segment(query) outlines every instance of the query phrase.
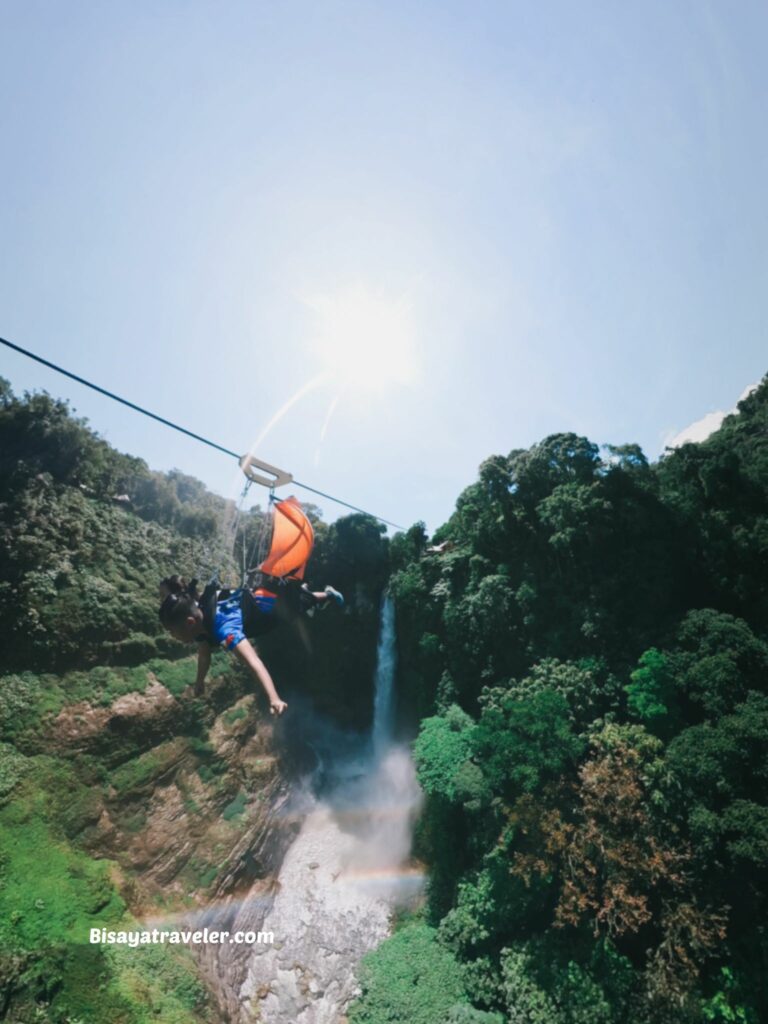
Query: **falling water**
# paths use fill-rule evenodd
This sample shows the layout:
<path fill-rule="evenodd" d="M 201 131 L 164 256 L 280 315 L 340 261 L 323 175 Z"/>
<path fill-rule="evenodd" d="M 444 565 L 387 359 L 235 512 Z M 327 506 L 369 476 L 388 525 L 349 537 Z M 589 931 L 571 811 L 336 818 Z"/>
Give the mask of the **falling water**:
<path fill-rule="evenodd" d="M 394 604 L 388 595 L 382 602 L 375 683 L 374 720 L 371 736 L 362 743 L 326 731 L 325 744 L 331 751 L 329 773 L 334 782 L 321 798 L 311 797 L 311 807 L 281 867 L 275 899 L 260 929 L 275 934 L 275 945 L 254 946 L 240 994 L 244 1022 L 254 1012 L 266 1024 L 337 1024 L 359 990 L 355 976 L 361 957 L 389 936 L 394 908 L 411 903 L 422 892 L 422 875 L 408 863 L 413 825 L 420 806 L 421 795 L 408 749 L 393 744 L 396 648 Z"/>
<path fill-rule="evenodd" d="M 385 593 L 382 602 L 375 680 L 374 714 L 372 734 L 374 757 L 378 759 L 392 743 L 394 720 L 394 690 L 396 659 L 395 624 L 394 603 L 389 593 Z"/>

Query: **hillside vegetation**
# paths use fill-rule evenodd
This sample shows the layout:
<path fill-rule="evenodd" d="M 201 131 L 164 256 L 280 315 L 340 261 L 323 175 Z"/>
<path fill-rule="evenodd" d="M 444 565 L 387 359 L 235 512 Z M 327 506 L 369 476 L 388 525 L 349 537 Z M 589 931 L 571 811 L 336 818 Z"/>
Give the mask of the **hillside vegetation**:
<path fill-rule="evenodd" d="M 173 572 L 205 578 L 219 568 L 226 582 L 239 582 L 232 550 L 257 550 L 264 523 L 261 508 L 245 506 L 236 524 L 236 507 L 178 471 L 162 474 L 113 449 L 62 403 L 43 393 L 18 397 L 0 380 L 0 605 L 4 641 L 0 655 L 0 1017 L 21 1024 L 147 1024 L 196 1024 L 220 1019 L 215 1000 L 188 951 L 165 946 L 129 949 L 88 944 L 89 928 L 131 929 L 143 914 L 156 918 L 195 909 L 275 870 L 286 841 L 270 818 L 270 806 L 284 791 L 301 736 L 292 737 L 289 720 L 281 735 L 293 740 L 287 765 L 261 694 L 254 694 L 253 681 L 224 654 L 215 655 L 205 701 L 193 700 L 194 659 L 161 630 L 157 616 L 159 579 Z M 343 724 L 363 729 L 370 718 L 379 596 L 387 575 L 387 548 L 380 527 L 365 516 L 349 516 L 328 527 L 310 505 L 318 541 L 308 577 L 317 587 L 332 581 L 349 596 L 344 614 L 326 614 L 309 621 L 302 636 L 271 637 L 263 652 L 287 700 L 303 694 Z"/>
<path fill-rule="evenodd" d="M 768 800 L 768 378 L 705 444 L 686 444 L 651 465 L 636 445 L 600 447 L 574 434 L 555 434 L 529 449 L 487 459 L 432 542 L 448 542 L 441 553 L 430 553 L 420 525 L 392 541 L 392 588 L 397 600 L 401 691 L 420 727 L 414 750 L 420 779 L 429 799 L 417 840 L 431 868 L 426 921 L 409 923 L 367 961 L 363 998 L 350 1013 L 353 1024 L 403 1020 L 402 1005 L 420 1007 L 418 1019 L 436 1024 L 607 1024 L 679 1021 L 751 1022 L 768 1020 Z M 434 986 L 434 971 L 452 981 Z"/>

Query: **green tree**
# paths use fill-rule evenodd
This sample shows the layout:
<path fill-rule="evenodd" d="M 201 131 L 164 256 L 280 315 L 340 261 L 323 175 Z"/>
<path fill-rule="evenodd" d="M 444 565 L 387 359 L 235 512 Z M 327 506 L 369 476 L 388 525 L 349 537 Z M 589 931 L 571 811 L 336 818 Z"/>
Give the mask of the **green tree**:
<path fill-rule="evenodd" d="M 466 1000 L 457 962 L 450 952 L 438 943 L 434 929 L 422 924 L 414 924 L 401 929 L 379 948 L 365 957 L 360 970 L 361 998 L 349 1008 L 349 1024 L 434 1024 L 445 1019 L 456 1004 Z"/>
<path fill-rule="evenodd" d="M 494 793 L 500 793 L 510 800 L 521 794 L 535 792 L 544 782 L 554 779 L 562 772 L 574 768 L 585 744 L 572 730 L 567 701 L 562 695 L 552 690 L 545 689 L 535 693 L 523 701 L 511 696 L 484 710 L 471 737 L 474 756 Z"/>
<path fill-rule="evenodd" d="M 630 713 L 644 722 L 651 731 L 664 735 L 674 731 L 678 720 L 676 699 L 677 695 L 673 673 L 669 658 L 655 648 L 651 648 L 640 657 L 638 668 L 630 674 L 631 682 L 626 688 L 628 706 Z"/>

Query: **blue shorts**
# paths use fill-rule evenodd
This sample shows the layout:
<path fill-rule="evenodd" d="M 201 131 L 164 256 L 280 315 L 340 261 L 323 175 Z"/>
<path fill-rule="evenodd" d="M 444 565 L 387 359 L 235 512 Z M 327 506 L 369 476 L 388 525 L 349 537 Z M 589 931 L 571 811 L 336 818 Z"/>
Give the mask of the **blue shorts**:
<path fill-rule="evenodd" d="M 225 600 L 218 603 L 214 623 L 214 634 L 217 642 L 227 650 L 232 650 L 247 637 L 244 630 L 242 607 L 242 591 L 238 590 Z M 265 631 L 264 628 L 273 615 L 276 609 L 276 596 L 268 591 L 257 590 L 252 593 L 252 598 L 259 617 L 264 616 L 264 626 L 258 630 L 253 630 L 254 633 Z"/>

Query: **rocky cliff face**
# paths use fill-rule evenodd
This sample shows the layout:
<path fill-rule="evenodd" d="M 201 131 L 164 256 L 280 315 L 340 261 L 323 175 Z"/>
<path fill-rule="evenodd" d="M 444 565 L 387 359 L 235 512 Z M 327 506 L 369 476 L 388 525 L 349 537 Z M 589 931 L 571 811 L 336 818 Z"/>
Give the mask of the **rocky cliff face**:
<path fill-rule="evenodd" d="M 86 807 L 69 808 L 71 838 L 95 858 L 108 858 L 116 863 L 115 881 L 134 916 L 152 927 L 171 922 L 246 930 L 259 930 L 276 894 L 276 873 L 299 826 L 297 817 L 286 813 L 290 792 L 290 763 L 276 751 L 274 725 L 236 673 L 228 672 L 211 682 L 205 704 L 192 701 L 188 690 L 176 697 L 153 676 L 144 692 L 126 693 L 104 708 L 82 701 L 64 707 L 50 725 L 42 745 L 59 757 L 69 759 L 87 768 L 97 764 L 106 770 L 105 784 L 93 787 Z M 235 995 L 247 973 L 248 946 L 198 947 L 192 951 L 218 1007 L 217 1021 L 239 1020 L 239 1003 Z"/>
<path fill-rule="evenodd" d="M 256 828 L 279 788 L 276 760 L 270 748 L 271 729 L 257 711 L 254 696 L 242 695 L 217 715 L 207 715 L 211 724 L 197 735 L 184 734 L 190 715 L 182 700 L 176 698 L 154 679 L 145 692 L 125 695 L 104 709 L 83 703 L 65 707 L 53 723 L 50 746 L 61 754 L 95 754 L 108 769 L 107 784 L 79 838 L 87 848 L 118 861 L 127 871 L 141 873 L 136 879 L 136 891 L 145 891 L 149 900 L 161 887 L 165 897 L 201 899 L 231 862 L 233 850 L 240 845 L 242 834 Z M 189 869 L 194 861 L 216 869 L 216 875 L 203 882 Z M 228 815 L 225 810 L 233 801 L 237 803 Z M 121 756 L 130 748 L 132 757 Z"/>

